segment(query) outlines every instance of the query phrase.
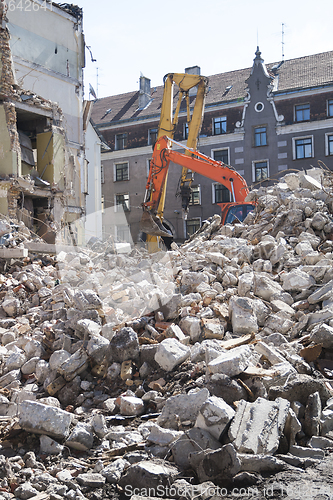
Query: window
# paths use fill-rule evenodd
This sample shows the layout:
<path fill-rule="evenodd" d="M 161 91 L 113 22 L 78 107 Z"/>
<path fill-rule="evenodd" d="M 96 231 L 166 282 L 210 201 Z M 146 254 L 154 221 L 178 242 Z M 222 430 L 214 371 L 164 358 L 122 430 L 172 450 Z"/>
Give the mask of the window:
<path fill-rule="evenodd" d="M 115 150 L 121 150 L 126 148 L 127 146 L 127 133 L 122 133 L 124 134 L 116 134 L 115 137 Z"/>
<path fill-rule="evenodd" d="M 183 139 L 186 140 L 187 140 L 188 136 L 188 123 L 185 123 L 183 126 Z"/>
<path fill-rule="evenodd" d="M 128 162 L 124 162 L 122 163 L 118 163 L 114 165 L 114 180 L 115 182 L 120 181 L 124 181 L 129 180 L 129 166 Z"/>
<path fill-rule="evenodd" d="M 119 225 L 115 226 L 115 235 L 118 241 L 131 242 L 131 236 L 129 226 L 124 224 L 125 225 Z"/>
<path fill-rule="evenodd" d="M 148 134 L 148 145 L 154 145 L 157 139 L 158 128 L 153 128 L 153 129 L 149 129 Z"/>
<path fill-rule="evenodd" d="M 196 185 L 198 186 L 191 186 L 191 191 L 189 205 L 193 206 L 194 205 L 200 205 L 201 203 L 201 196 L 200 185 Z"/>
<path fill-rule="evenodd" d="M 115 211 L 120 211 L 123 209 L 124 211 L 128 211 L 130 210 L 129 203 L 129 194 L 127 193 L 123 193 L 125 194 L 119 194 L 115 195 Z"/>
<path fill-rule="evenodd" d="M 294 159 L 299 159 L 310 158 L 313 156 L 312 137 L 307 137 L 309 138 L 293 139 L 294 153 Z"/>
<path fill-rule="evenodd" d="M 262 146 L 266 146 L 267 144 L 267 136 L 266 127 L 257 127 L 255 128 L 254 129 L 254 146 L 257 147 Z"/>
<path fill-rule="evenodd" d="M 193 219 L 187 219 L 186 222 L 186 227 L 187 237 L 191 236 L 192 235 L 201 228 L 201 219 L 199 218 L 195 218 Z"/>
<path fill-rule="evenodd" d="M 101 183 L 105 183 L 104 167 L 103 163 L 101 163 Z"/>
<path fill-rule="evenodd" d="M 326 138 L 325 136 L 326 142 L 326 155 L 333 155 L 333 135 L 331 134 L 326 134 Z"/>
<path fill-rule="evenodd" d="M 213 134 L 215 135 L 219 135 L 227 132 L 227 118 L 225 117 L 218 117 L 213 119 Z"/>
<path fill-rule="evenodd" d="M 268 162 L 267 160 L 262 160 L 264 161 L 253 162 L 253 181 L 256 182 L 260 182 L 268 179 L 269 175 Z"/>
<path fill-rule="evenodd" d="M 224 163 L 229 164 L 229 153 L 228 149 L 220 149 L 222 150 L 217 150 L 213 151 L 213 157 L 215 160 L 220 161 Z"/>
<path fill-rule="evenodd" d="M 223 185 L 218 183 L 216 183 L 212 184 L 212 186 L 213 191 L 212 192 L 212 202 L 213 204 L 218 203 L 223 203 L 230 202 L 230 193 L 228 189 Z"/>
<path fill-rule="evenodd" d="M 327 101 L 327 114 L 329 117 L 333 117 L 333 99 L 331 99 Z"/>
<path fill-rule="evenodd" d="M 295 121 L 298 122 L 310 120 L 310 105 L 308 104 L 304 104 L 300 105 L 296 105 L 295 108 Z"/>

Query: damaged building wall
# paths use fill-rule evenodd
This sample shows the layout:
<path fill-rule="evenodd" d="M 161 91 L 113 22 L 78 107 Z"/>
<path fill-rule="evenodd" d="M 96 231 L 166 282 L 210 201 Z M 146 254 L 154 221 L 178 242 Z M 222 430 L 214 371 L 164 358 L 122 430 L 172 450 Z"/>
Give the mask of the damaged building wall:
<path fill-rule="evenodd" d="M 0 148 L 1 168 L 2 172 L 6 174 L 20 175 L 20 149 L 18 136 L 16 128 L 16 119 L 15 106 L 10 102 L 8 102 L 8 98 L 12 93 L 15 82 L 14 73 L 12 65 L 11 54 L 9 42 L 10 36 L 6 24 L 6 11 L 2 5 L 0 13 L 0 20 L 1 24 L 0 29 L 0 122 L 1 144 Z"/>
<path fill-rule="evenodd" d="M 83 110 L 83 89 L 84 41 L 82 27 L 82 12 L 80 8 L 66 9 L 54 3 L 41 3 L 36 0 L 31 11 L 23 12 L 18 8 L 6 13 L 10 22 L 10 41 L 14 66 L 18 83 L 34 95 L 38 94 L 56 103 L 61 109 L 63 114 L 61 121 L 53 120 L 52 129 L 42 130 L 38 135 L 39 166 L 38 171 L 40 177 L 62 192 L 61 200 L 62 211 L 58 203 L 54 210 L 58 219 L 64 224 L 82 217 L 85 211 L 85 190 L 86 165 L 84 149 Z M 64 152 L 65 142 L 69 152 Z M 53 154 L 53 162 L 48 161 Z M 63 127 L 62 131 L 55 129 Z"/>
<path fill-rule="evenodd" d="M 88 194 L 86 200 L 86 212 L 85 233 L 86 243 L 93 237 L 96 237 L 102 239 L 103 235 L 102 230 L 102 195 L 101 190 L 102 186 L 101 181 L 101 140 L 94 127 L 90 121 L 87 123 L 86 136 L 86 156 L 88 163 Z"/>
<path fill-rule="evenodd" d="M 23 87 L 58 103 L 63 111 L 67 126 L 68 140 L 79 146 L 83 141 L 82 110 L 82 89 L 84 45 L 81 18 L 69 14 L 55 5 L 47 4 L 44 9 L 39 9 L 23 12 L 17 9 L 7 13 L 10 23 L 11 47 L 17 80 Z"/>
<path fill-rule="evenodd" d="M 48 242 L 63 241 L 67 236 L 73 244 L 73 233 L 78 243 L 83 240 L 83 227 L 71 228 L 71 224 L 83 216 L 85 209 L 85 192 L 86 164 L 84 146 L 82 89 L 82 74 L 84 42 L 82 32 L 82 9 L 72 12 L 48 3 L 43 9 L 38 1 L 31 13 L 18 9 L 8 12 L 4 3 L 0 2 L 1 27 L 0 36 L 0 211 L 11 218 L 23 222 Z M 56 44 L 52 55 L 46 49 L 50 43 Z M 10 42 L 15 49 L 12 54 Z"/>

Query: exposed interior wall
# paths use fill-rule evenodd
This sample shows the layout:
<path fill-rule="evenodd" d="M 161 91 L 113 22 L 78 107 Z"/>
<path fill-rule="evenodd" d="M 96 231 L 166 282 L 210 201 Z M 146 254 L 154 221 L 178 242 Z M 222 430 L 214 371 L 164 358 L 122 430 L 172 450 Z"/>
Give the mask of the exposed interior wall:
<path fill-rule="evenodd" d="M 0 152 L 1 174 L 8 175 L 14 175 L 18 173 L 18 162 L 17 153 L 11 149 L 11 137 L 8 128 L 7 120 L 7 116 L 4 104 L 0 105 Z"/>
<path fill-rule="evenodd" d="M 54 130 L 38 134 L 37 135 L 37 169 L 40 177 L 52 185 L 56 184 L 62 191 L 64 188 L 65 144 L 65 140 L 63 135 L 56 129 L 52 129 Z"/>
<path fill-rule="evenodd" d="M 8 182 L 2 182 L 0 186 L 0 213 L 3 214 L 7 214 L 8 212 L 8 190 L 10 186 L 10 183 Z"/>

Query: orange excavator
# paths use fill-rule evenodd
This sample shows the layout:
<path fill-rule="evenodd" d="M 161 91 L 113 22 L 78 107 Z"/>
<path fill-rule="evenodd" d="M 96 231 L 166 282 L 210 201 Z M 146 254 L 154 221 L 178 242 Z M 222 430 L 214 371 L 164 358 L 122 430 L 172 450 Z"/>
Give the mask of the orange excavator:
<path fill-rule="evenodd" d="M 237 171 L 226 165 L 222 162 L 215 160 L 172 139 L 166 136 L 162 136 L 156 142 L 150 164 L 150 168 L 143 205 L 143 214 L 140 225 L 141 230 L 149 235 L 169 237 L 173 235 L 164 227 L 160 218 L 157 213 L 163 191 L 165 187 L 169 165 L 171 161 L 191 171 L 202 175 L 224 185 L 231 193 L 233 198 L 233 202 L 217 204 L 221 207 L 221 224 L 230 223 L 236 220 L 241 222 L 254 207 L 252 203 L 244 201 L 249 191 L 246 181 Z M 184 149 L 186 154 L 181 153 L 171 148 L 172 143 Z"/>
<path fill-rule="evenodd" d="M 200 75 L 169 73 L 164 78 L 164 91 L 157 137 L 153 152 L 143 205 L 143 214 L 140 224 L 141 231 L 147 234 L 147 240 L 151 247 L 157 242 L 156 236 L 172 237 L 171 233 L 163 225 L 163 215 L 165 202 L 167 178 L 170 161 L 182 166 L 182 171 L 179 191 L 182 198 L 182 206 L 186 214 L 188 208 L 194 171 L 224 185 L 232 194 L 233 202 L 218 204 L 221 206 L 222 224 L 244 219 L 249 211 L 253 210 L 253 204 L 243 202 L 249 190 L 245 180 L 231 167 L 204 155 L 196 150 L 198 137 L 200 132 L 203 117 L 205 97 L 208 89 L 208 79 Z M 178 123 L 178 117 L 183 97 L 186 101 L 188 132 L 188 137 L 186 146 L 173 140 L 175 130 Z M 179 88 L 178 102 L 173 116 L 173 90 L 175 83 Z M 190 91 L 195 88 L 196 97 L 192 116 L 190 116 Z M 171 149 L 172 142 L 185 150 L 183 154 Z"/>

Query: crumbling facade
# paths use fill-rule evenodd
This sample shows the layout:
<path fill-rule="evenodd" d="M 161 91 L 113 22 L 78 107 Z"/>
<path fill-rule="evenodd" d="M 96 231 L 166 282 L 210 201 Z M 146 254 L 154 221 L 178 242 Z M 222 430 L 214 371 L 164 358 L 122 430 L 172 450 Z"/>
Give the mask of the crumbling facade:
<path fill-rule="evenodd" d="M 16 220 L 22 221 L 48 242 L 55 242 L 56 234 L 61 239 L 69 237 L 79 243 L 83 236 L 71 224 L 85 215 L 85 194 L 87 190 L 87 177 L 84 147 L 82 70 L 84 65 L 84 42 L 82 32 L 82 9 L 75 11 L 49 3 L 35 2 L 35 9 L 25 12 L 18 9 L 7 11 L 4 2 L 2 7 L 0 39 L 1 59 L 0 148 L 2 156 L 0 171 L 0 212 Z M 44 47 L 52 44 L 55 36 L 62 42 L 54 52 L 53 58 L 48 55 Z M 68 33 L 66 37 L 67 49 L 63 46 L 64 33 Z M 58 51 L 62 56 L 60 63 L 56 56 Z M 58 29 L 53 29 L 56 22 Z"/>
<path fill-rule="evenodd" d="M 323 161 L 331 170 L 333 166 L 333 90 L 332 51 L 266 65 L 258 48 L 251 68 L 209 76 L 209 89 L 206 100 L 204 118 L 198 147 L 202 153 L 231 165 L 244 177 L 249 185 L 263 184 L 268 179 L 277 179 L 284 171 L 308 169 Z M 123 203 L 134 241 L 141 240 L 138 223 L 142 215 L 141 205 L 144 195 L 148 169 L 157 130 L 163 93 L 163 86 L 151 88 L 149 79 L 141 77 L 139 91 L 99 99 L 95 102 L 92 118 L 112 150 L 103 155 L 103 170 L 105 182 L 103 188 L 106 209 Z M 170 165 L 164 217 L 176 240 L 180 241 L 200 227 L 201 222 L 220 210 L 216 203 L 229 201 L 230 194 L 223 186 L 197 174 L 193 185 L 194 190 L 187 220 L 182 217 L 181 200 L 175 196 L 181 171 L 180 166 Z M 179 122 L 173 138 L 186 144 L 186 105 L 181 108 Z M 113 231 L 109 217 L 105 219 L 105 233 Z M 192 107 L 196 96 L 190 95 Z M 116 222 L 115 236 L 119 233 Z M 201 70 L 197 67 L 188 71 Z M 114 218 L 118 212 L 114 208 Z M 165 68 L 169 71 L 176 68 Z"/>

